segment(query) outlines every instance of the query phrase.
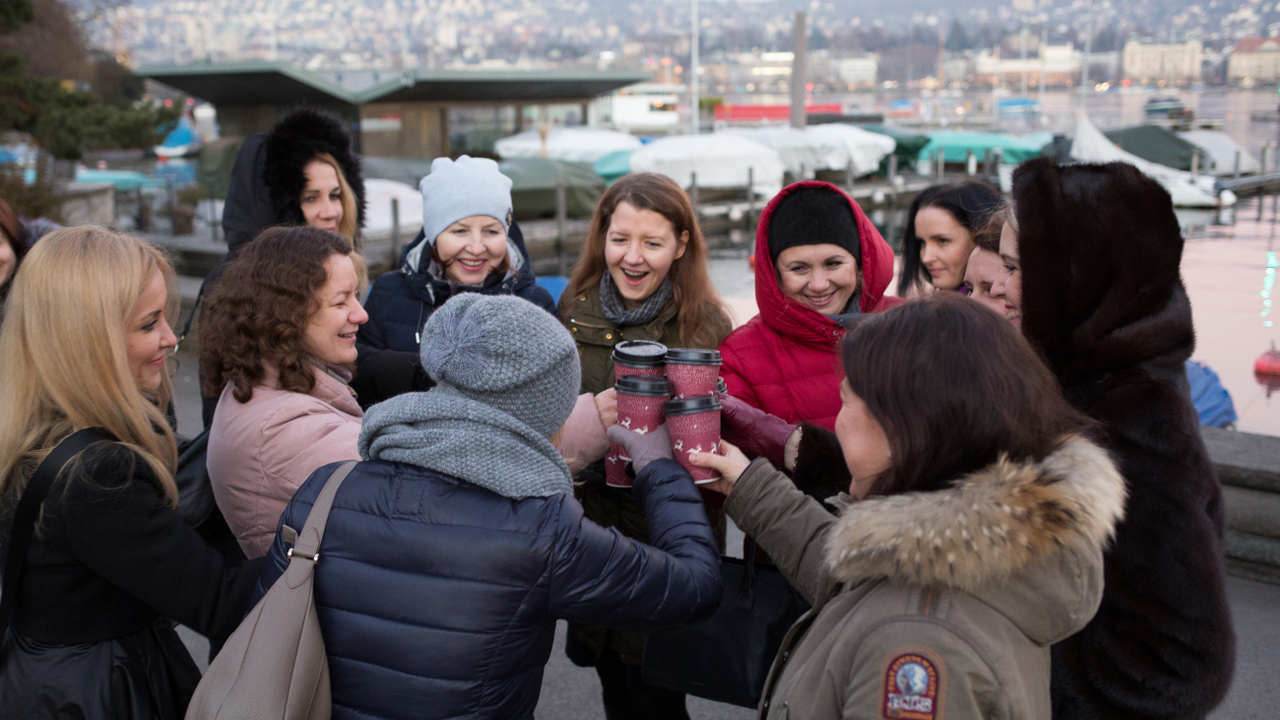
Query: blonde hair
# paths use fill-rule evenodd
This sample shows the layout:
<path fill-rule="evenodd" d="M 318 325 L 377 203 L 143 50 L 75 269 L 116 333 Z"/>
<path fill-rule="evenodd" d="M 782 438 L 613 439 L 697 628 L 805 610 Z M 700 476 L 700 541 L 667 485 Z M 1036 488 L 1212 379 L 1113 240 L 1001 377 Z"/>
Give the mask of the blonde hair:
<path fill-rule="evenodd" d="M 358 213 L 355 194 L 337 160 L 331 154 L 322 152 L 314 156 L 310 162 L 323 162 L 333 168 L 340 188 L 343 216 L 337 231 L 350 241 L 353 249 L 350 255 L 356 270 L 358 281 L 358 294 L 363 298 L 365 290 L 369 284 L 368 264 L 360 252 L 362 243 L 358 223 Z"/>
<path fill-rule="evenodd" d="M 176 466 L 177 451 L 173 433 L 160 408 L 167 406 L 173 390 L 167 374 L 153 397 L 140 390 L 127 362 L 126 329 L 140 296 L 159 270 L 164 278 L 169 294 L 166 312 L 178 310 L 172 266 L 158 249 L 133 237 L 93 226 L 55 230 L 31 248 L 14 280 L 0 332 L 0 363 L 5 377 L 0 386 L 0 497 L 14 503 L 26 485 L 27 475 L 66 435 L 84 428 L 101 427 L 147 461 L 170 505 L 177 506 L 178 494 L 172 476 Z"/>

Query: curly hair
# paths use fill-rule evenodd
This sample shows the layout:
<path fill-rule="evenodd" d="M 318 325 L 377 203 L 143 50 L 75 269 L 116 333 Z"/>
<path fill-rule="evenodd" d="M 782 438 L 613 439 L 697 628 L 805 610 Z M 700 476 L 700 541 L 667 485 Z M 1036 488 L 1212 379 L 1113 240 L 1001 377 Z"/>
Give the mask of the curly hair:
<path fill-rule="evenodd" d="M 280 388 L 291 392 L 310 393 L 315 383 L 311 354 L 306 345 L 306 331 L 311 317 L 318 308 L 317 294 L 328 279 L 324 263 L 333 255 L 347 255 L 353 250 L 349 241 L 337 233 L 304 225 L 268 228 L 237 254 L 206 301 L 199 328 L 200 364 L 204 379 L 203 393 L 217 397 L 228 382 L 234 384 L 233 397 L 243 404 L 253 397 L 253 387 L 264 379 L 268 363 L 278 371 Z"/>

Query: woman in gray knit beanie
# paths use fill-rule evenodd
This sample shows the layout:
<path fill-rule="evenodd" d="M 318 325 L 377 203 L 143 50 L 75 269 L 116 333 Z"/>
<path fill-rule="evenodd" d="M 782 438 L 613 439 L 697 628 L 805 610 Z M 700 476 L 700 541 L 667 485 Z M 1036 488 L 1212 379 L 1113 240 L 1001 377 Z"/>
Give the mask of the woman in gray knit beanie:
<path fill-rule="evenodd" d="M 440 383 L 430 392 L 404 394 L 368 410 L 359 442 L 361 458 L 335 495 L 315 570 L 314 596 L 332 680 L 332 704 L 346 716 L 393 717 L 412 707 L 420 716 L 532 719 L 558 619 L 642 631 L 700 622 L 717 608 L 721 594 L 719 555 L 698 491 L 683 467 L 669 459 L 656 459 L 638 468 L 632 492 L 649 519 L 653 546 L 631 540 L 587 520 L 573 495 L 567 467 L 549 441 L 569 416 L 581 384 L 578 356 L 571 334 L 546 312 L 519 297 L 466 294 L 453 298 L 432 315 L 425 328 L 421 354 L 425 369 Z M 281 518 L 282 525 L 299 529 L 336 464 L 319 469 L 299 490 Z M 269 553 L 261 587 L 269 587 L 288 565 L 283 531 Z"/>

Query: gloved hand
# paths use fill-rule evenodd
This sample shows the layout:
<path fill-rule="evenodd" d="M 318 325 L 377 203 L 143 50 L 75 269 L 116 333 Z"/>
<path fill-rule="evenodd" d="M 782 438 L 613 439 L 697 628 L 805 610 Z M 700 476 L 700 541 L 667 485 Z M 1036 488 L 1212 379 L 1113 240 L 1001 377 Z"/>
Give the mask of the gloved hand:
<path fill-rule="evenodd" d="M 778 467 L 786 467 L 786 447 L 788 440 L 799 428 L 752 406 L 742 400 L 728 394 L 721 394 L 721 431 L 723 439 L 738 447 L 748 457 L 764 457 Z"/>
<path fill-rule="evenodd" d="M 610 439 L 626 449 L 633 468 L 637 475 L 651 462 L 658 459 L 674 459 L 667 428 L 664 422 L 656 431 L 644 434 L 631 431 L 618 425 L 607 428 L 607 434 Z"/>

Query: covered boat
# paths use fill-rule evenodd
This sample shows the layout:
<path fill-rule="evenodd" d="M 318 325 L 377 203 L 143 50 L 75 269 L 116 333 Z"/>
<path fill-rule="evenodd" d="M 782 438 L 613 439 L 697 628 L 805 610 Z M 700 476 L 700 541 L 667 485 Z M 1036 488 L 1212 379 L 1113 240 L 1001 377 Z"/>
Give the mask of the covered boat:
<path fill-rule="evenodd" d="M 164 141 L 153 149 L 158 157 L 169 158 L 181 157 L 198 152 L 203 143 L 201 137 L 196 133 L 193 125 L 185 114 L 179 118 L 177 126 L 169 132 Z"/>
<path fill-rule="evenodd" d="M 781 190 L 785 167 L 781 156 L 776 150 L 743 136 L 727 132 L 707 135 L 684 135 L 663 137 L 647 144 L 629 156 L 629 165 L 632 171 L 656 172 L 666 175 L 685 188 L 692 186 L 695 172 L 698 186 L 704 188 L 742 188 L 747 186 L 750 177 L 754 191 L 769 198 Z"/>
<path fill-rule="evenodd" d="M 635 150 L 619 150 L 602 157 L 593 163 L 593 169 L 595 173 L 605 180 L 606 184 L 610 185 L 622 177 L 631 172 L 630 159 Z"/>
<path fill-rule="evenodd" d="M 592 163 L 604 156 L 617 151 L 638 149 L 642 142 L 636 137 L 629 134 L 612 130 L 587 127 L 557 127 L 549 130 L 544 144 L 539 131 L 526 131 L 494 142 L 494 151 L 503 159 L 546 157 L 550 159 L 567 162 Z"/>
<path fill-rule="evenodd" d="M 924 134 L 910 131 L 903 128 L 888 126 L 881 124 L 863 124 L 858 127 L 869 132 L 887 136 L 895 140 L 895 148 L 892 154 L 897 157 L 899 167 L 905 169 L 915 163 L 920 152 L 930 141 L 930 137 Z M 883 174 L 887 173 L 887 158 L 881 161 L 880 172 Z"/>
<path fill-rule="evenodd" d="M 939 149 L 945 150 L 945 163 L 965 163 L 971 151 L 980 163 L 989 153 L 999 149 L 1004 163 L 1015 165 L 1040 155 L 1042 147 L 1046 144 L 1039 135 L 1030 140 L 1003 133 L 959 131 L 945 131 L 931 134 L 929 142 L 919 151 L 916 160 L 920 166 L 927 167 L 929 162 L 934 159 Z"/>
<path fill-rule="evenodd" d="M 1155 125 L 1140 125 L 1131 127 L 1105 131 L 1104 135 L 1119 148 L 1146 160 L 1179 170 L 1190 171 L 1196 146 L 1169 130 Z"/>
<path fill-rule="evenodd" d="M 1179 137 L 1197 147 L 1202 151 L 1200 168 L 1202 172 L 1216 176 L 1234 175 L 1237 151 L 1240 159 L 1240 173 L 1245 174 L 1253 174 L 1261 171 L 1261 166 L 1258 160 L 1249 153 L 1224 131 L 1194 130 L 1178 133 Z"/>
<path fill-rule="evenodd" d="M 802 130 L 786 126 L 728 130 L 728 133 L 740 135 L 772 148 L 779 153 L 788 172 L 794 177 L 811 179 L 820 170 L 847 171 L 852 163 L 855 176 L 865 175 L 875 171 L 883 158 L 893 152 L 896 142 L 892 138 L 843 124 L 831 123 L 809 126 Z"/>
<path fill-rule="evenodd" d="M 527 220 L 543 218 L 554 218 L 556 214 L 556 187 L 561 184 L 565 188 L 567 217 L 572 218 L 590 217 L 594 211 L 595 205 L 605 188 L 605 182 L 587 164 L 562 162 L 545 158 L 534 157 L 505 160 L 499 163 L 499 170 L 513 181 L 511 192 L 515 220 Z"/>
<path fill-rule="evenodd" d="M 1077 117 L 1077 124 L 1071 150 L 1072 159 L 1082 162 L 1103 163 L 1117 161 L 1130 163 L 1149 176 L 1157 180 L 1170 193 L 1174 205 L 1180 207 L 1214 207 L 1234 204 L 1235 196 L 1229 191 L 1223 190 L 1220 197 L 1215 190 L 1213 177 L 1194 175 L 1145 160 L 1116 146 L 1090 121 L 1086 113 L 1080 112 Z"/>

